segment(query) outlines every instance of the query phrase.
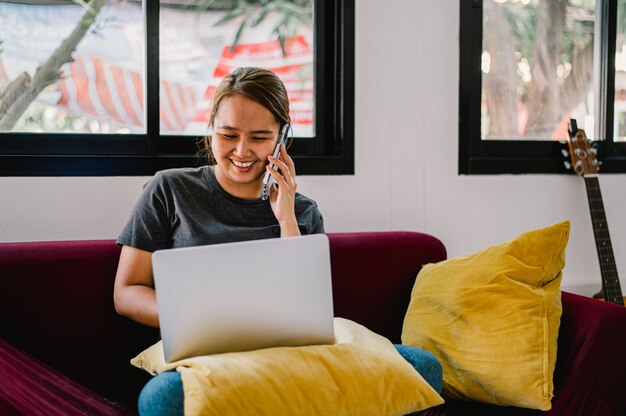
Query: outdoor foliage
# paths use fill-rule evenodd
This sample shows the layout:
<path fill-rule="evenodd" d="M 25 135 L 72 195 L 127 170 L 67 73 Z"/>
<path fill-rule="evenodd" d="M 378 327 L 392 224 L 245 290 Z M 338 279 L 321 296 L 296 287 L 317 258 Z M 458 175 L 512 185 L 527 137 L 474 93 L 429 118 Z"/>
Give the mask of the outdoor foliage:
<path fill-rule="evenodd" d="M 535 0 L 523 2 L 499 1 L 484 1 L 484 34 L 483 51 L 488 54 L 488 68 L 483 63 L 483 98 L 487 106 L 482 116 L 488 118 L 483 130 L 484 138 L 514 138 L 522 136 L 533 138 L 552 138 L 557 127 L 578 105 L 587 106 L 586 100 L 590 91 L 593 71 L 594 23 L 595 0 L 542 1 Z"/>

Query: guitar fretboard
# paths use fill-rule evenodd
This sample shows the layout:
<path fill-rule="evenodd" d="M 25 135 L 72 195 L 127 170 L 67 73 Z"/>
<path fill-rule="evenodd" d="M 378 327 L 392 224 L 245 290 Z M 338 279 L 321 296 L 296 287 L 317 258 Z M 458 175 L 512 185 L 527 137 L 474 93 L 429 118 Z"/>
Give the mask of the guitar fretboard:
<path fill-rule="evenodd" d="M 594 175 L 584 177 L 593 226 L 594 235 L 598 254 L 601 272 L 604 296 L 606 301 L 623 306 L 624 302 L 622 295 L 616 266 L 602 198 L 598 177 Z"/>

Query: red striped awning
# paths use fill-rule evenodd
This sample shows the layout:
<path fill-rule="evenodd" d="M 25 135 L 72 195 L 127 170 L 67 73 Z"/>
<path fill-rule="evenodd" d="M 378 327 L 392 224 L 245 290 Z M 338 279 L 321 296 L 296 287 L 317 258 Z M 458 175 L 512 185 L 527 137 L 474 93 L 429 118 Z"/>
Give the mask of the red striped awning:
<path fill-rule="evenodd" d="M 83 115 L 133 129 L 143 129 L 145 124 L 144 109 L 144 89 L 143 74 L 137 71 L 110 64 L 96 56 L 75 54 L 73 62 L 64 66 L 62 79 L 57 83 L 61 96 L 57 104 L 74 114 Z M 169 132 L 182 132 L 195 112 L 196 94 L 192 87 L 167 80 L 160 80 L 160 108 L 161 130 Z"/>
<path fill-rule="evenodd" d="M 204 123 L 208 122 L 211 101 L 218 84 L 223 77 L 238 67 L 253 66 L 261 67 L 270 70 L 279 76 L 287 89 L 290 101 L 290 114 L 293 125 L 311 126 L 313 122 L 314 95 L 313 88 L 312 47 L 303 35 L 299 35 L 286 40 L 284 57 L 278 40 L 256 43 L 239 44 L 232 52 L 230 46 L 225 46 L 213 73 L 211 80 L 205 91 L 204 95 L 192 120 Z"/>

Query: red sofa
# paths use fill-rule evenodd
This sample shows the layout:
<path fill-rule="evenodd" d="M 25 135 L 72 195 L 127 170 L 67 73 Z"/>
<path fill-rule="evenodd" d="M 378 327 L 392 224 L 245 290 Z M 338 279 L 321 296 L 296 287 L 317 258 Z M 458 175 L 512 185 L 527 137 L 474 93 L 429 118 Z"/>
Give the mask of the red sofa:
<path fill-rule="evenodd" d="M 113 307 L 112 290 L 120 250 L 112 240 L 20 243 L 0 243 L 0 415 L 59 415 L 115 415 L 136 413 L 136 397 L 149 376 L 129 364 L 129 359 L 157 340 L 158 332 L 117 315 Z M 415 277 L 422 264 L 443 260 L 446 256 L 445 248 L 439 240 L 429 235 L 412 232 L 330 233 L 335 314 L 358 322 L 398 343 L 402 324 Z M 553 407 L 549 415 L 585 415 L 622 416 L 626 414 L 626 308 L 563 292 L 563 314 L 559 338 Z M 543 412 L 448 400 L 446 404 L 424 411 L 422 415 L 535 415 Z"/>

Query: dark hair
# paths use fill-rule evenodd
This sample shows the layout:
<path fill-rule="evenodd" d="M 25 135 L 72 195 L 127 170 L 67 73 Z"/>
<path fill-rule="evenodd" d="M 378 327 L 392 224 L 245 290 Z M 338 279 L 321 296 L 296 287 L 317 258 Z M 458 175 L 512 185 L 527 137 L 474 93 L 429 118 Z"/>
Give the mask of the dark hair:
<path fill-rule="evenodd" d="M 268 70 L 255 67 L 242 67 L 236 69 L 222 79 L 213 97 L 208 125 L 212 129 L 222 99 L 229 96 L 238 95 L 255 101 L 271 112 L 279 126 L 290 124 L 289 103 L 287 91 L 283 83 L 276 74 Z M 210 142 L 212 137 L 208 135 L 201 140 L 209 164 L 215 164 Z"/>

